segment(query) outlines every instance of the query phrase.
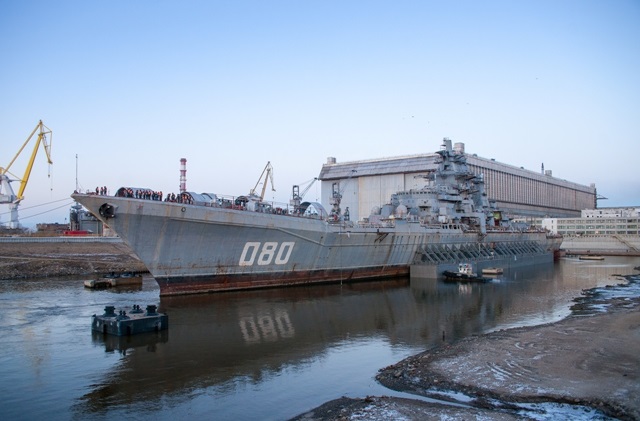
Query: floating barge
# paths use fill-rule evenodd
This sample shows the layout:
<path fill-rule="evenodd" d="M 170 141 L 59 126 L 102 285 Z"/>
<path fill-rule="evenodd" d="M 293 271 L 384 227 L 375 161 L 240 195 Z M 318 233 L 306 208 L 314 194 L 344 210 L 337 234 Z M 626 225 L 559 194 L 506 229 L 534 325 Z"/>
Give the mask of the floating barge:
<path fill-rule="evenodd" d="M 139 305 L 134 305 L 132 310 L 128 314 L 125 310 L 121 310 L 116 314 L 114 306 L 106 306 L 104 315 L 92 315 L 92 331 L 107 334 L 119 336 L 127 336 L 140 333 L 160 331 L 168 329 L 168 315 L 156 312 L 157 306 L 149 304 L 144 312 Z"/>
<path fill-rule="evenodd" d="M 602 256 L 590 255 L 581 255 L 583 256 L 579 256 L 579 260 L 596 260 L 601 261 L 599 260 L 604 260 L 606 259 Z"/>
<path fill-rule="evenodd" d="M 101 278 L 84 281 L 84 287 L 94 289 L 115 287 L 120 286 L 142 285 L 142 275 L 127 272 L 119 274 L 113 273 L 106 275 Z"/>
<path fill-rule="evenodd" d="M 498 267 L 488 267 L 490 268 L 486 268 L 482 269 L 482 274 L 485 275 L 499 275 L 503 274 L 503 269 Z"/>

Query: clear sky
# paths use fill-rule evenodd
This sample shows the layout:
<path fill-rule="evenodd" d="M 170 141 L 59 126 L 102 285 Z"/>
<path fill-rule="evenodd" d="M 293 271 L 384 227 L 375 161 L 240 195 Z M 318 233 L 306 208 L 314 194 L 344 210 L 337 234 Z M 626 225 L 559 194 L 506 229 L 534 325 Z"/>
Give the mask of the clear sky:
<path fill-rule="evenodd" d="M 66 222 L 76 179 L 83 190 L 106 185 L 112 194 L 120 186 L 148 187 L 166 192 L 179 192 L 179 158 L 187 158 L 187 190 L 234 195 L 245 194 L 254 187 L 268 160 L 273 164 L 275 190 L 267 198 L 288 203 L 292 186 L 315 178 L 328 157 L 336 157 L 338 162 L 435 152 L 444 136 L 465 144 L 467 152 L 538 172 L 543 164 L 556 177 L 587 185 L 593 183 L 604 198 L 598 206 L 640 206 L 640 0 L 383 1 L 244 1 L 240 0 L 172 1 L 62 1 L 0 0 L 0 166 L 5 167 L 40 119 L 53 130 L 51 179 L 42 150 L 37 157 L 20 209 L 21 223 Z M 11 168 L 21 177 L 30 150 Z M 1 205 L 0 221 L 8 222 L 7 206 Z"/>

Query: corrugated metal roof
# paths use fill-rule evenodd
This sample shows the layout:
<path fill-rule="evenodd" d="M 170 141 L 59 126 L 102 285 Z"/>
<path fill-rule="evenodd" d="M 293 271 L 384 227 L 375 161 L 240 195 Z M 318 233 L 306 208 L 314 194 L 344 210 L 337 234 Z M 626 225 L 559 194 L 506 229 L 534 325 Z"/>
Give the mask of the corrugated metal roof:
<path fill-rule="evenodd" d="M 324 164 L 319 175 L 319 180 L 347 179 L 355 169 L 353 177 L 374 176 L 391 174 L 421 172 L 437 169 L 435 162 L 438 155 L 434 153 L 395 157 L 391 157 L 331 164 Z M 593 187 L 587 186 L 550 176 L 541 174 L 537 172 L 475 155 L 465 154 L 468 165 L 516 174 L 546 183 L 569 187 L 583 191 L 592 191 Z"/>
<path fill-rule="evenodd" d="M 217 203 L 217 198 L 215 194 L 209 193 L 202 193 L 188 192 L 184 192 L 189 194 L 192 199 L 194 204 L 199 205 L 209 205 Z"/>
<path fill-rule="evenodd" d="M 357 172 L 353 175 L 357 177 L 404 173 L 409 172 L 419 172 L 427 170 L 432 170 L 436 168 L 435 159 L 438 154 L 423 154 L 416 155 L 347 162 L 332 164 L 324 164 L 318 178 L 321 180 L 342 179 L 349 177 L 354 169 Z"/>

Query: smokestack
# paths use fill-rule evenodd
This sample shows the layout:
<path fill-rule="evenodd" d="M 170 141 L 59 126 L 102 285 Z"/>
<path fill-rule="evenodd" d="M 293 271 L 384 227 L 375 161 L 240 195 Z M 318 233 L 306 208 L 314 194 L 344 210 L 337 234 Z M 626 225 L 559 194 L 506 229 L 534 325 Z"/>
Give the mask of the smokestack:
<path fill-rule="evenodd" d="M 186 192 L 186 158 L 181 158 L 180 161 L 180 193 L 182 193 Z"/>

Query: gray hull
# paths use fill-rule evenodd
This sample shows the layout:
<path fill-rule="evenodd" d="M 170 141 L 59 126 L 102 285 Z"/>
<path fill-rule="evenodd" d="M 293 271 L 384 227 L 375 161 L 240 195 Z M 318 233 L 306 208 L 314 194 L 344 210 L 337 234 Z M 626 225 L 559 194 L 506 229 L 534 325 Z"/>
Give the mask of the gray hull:
<path fill-rule="evenodd" d="M 518 244 L 536 242 L 547 252 L 552 253 L 557 246 L 548 241 L 544 233 L 536 232 L 515 233 L 507 232 L 490 232 L 485 235 L 453 229 L 430 229 L 419 224 L 402 221 L 378 227 L 340 222 L 334 224 L 321 219 L 263 213 L 206 206 L 191 205 L 123 197 L 111 197 L 88 194 L 75 194 L 71 196 L 107 225 L 127 243 L 146 266 L 159 284 L 162 295 L 171 295 L 314 283 L 374 279 L 408 275 L 410 265 L 418 260 L 426 246 L 437 244 L 458 247 L 468 245 Z"/>

